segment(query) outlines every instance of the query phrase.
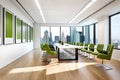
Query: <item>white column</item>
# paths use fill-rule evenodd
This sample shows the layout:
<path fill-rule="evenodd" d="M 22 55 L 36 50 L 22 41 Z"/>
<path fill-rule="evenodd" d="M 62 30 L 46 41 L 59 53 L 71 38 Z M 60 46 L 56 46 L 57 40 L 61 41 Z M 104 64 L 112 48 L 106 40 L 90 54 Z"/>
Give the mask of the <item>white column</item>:
<path fill-rule="evenodd" d="M 41 34 L 40 29 L 40 25 L 36 23 L 34 25 L 34 49 L 37 49 L 35 48 L 40 49 L 40 32 Z"/>

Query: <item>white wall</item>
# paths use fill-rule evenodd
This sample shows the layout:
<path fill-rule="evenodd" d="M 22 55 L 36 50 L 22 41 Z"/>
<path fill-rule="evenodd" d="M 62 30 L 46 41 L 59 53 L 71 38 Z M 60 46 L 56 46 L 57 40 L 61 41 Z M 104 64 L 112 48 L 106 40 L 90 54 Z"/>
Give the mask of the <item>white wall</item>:
<path fill-rule="evenodd" d="M 29 42 L 27 43 L 16 44 L 6 45 L 0 45 L 0 68 L 2 68 L 7 65 L 19 58 L 24 55 L 28 52 L 32 50 L 33 48 L 33 42 Z M 7 9 L 15 15 L 30 25 L 33 26 L 33 23 L 32 22 L 24 12 L 19 8 L 10 0 L 0 0 L 0 5 L 1 5 Z"/>
<path fill-rule="evenodd" d="M 7 65 L 17 59 L 25 54 L 33 49 L 33 43 L 31 42 L 27 43 L 16 44 L 8 45 L 4 45 L 0 46 L 0 68 L 1 68 Z"/>
<path fill-rule="evenodd" d="M 1 5 L 5 8 L 11 12 L 19 18 L 28 24 L 32 26 L 33 26 L 33 25 L 32 21 L 24 11 L 16 4 L 11 0 L 0 0 L 0 5 Z"/>

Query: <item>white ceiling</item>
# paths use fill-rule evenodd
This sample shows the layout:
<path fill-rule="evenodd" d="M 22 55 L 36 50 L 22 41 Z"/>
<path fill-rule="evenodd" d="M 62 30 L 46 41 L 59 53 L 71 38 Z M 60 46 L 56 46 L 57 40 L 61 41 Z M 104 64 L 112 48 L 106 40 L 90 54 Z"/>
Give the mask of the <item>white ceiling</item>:
<path fill-rule="evenodd" d="M 78 14 L 80 10 L 88 4 L 89 1 L 90 3 L 90 0 L 39 0 L 39 3 L 43 12 L 46 22 L 47 23 L 70 23 L 68 22 L 72 20 L 72 18 L 73 18 Z M 38 9 L 35 3 L 35 0 L 18 0 L 27 11 L 33 18 L 37 23 L 43 23 L 43 21 Z M 90 15 L 104 6 L 111 1 L 113 0 L 97 0 L 94 4 L 81 14 L 78 18 L 73 21 L 73 23 L 77 23 Z"/>

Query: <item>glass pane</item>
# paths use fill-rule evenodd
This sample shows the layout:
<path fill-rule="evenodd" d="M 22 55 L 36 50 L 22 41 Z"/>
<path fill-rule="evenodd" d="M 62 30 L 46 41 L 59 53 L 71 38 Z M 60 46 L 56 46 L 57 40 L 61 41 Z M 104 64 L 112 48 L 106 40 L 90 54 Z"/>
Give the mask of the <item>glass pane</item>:
<path fill-rule="evenodd" d="M 98 44 L 98 24 L 96 24 L 96 44 Z"/>
<path fill-rule="evenodd" d="M 83 42 L 84 38 L 83 36 L 82 27 L 76 27 L 76 42 Z"/>
<path fill-rule="evenodd" d="M 84 28 L 84 33 L 85 39 L 85 43 L 90 43 L 90 29 L 88 25 L 87 24 Z"/>
<path fill-rule="evenodd" d="M 69 27 L 71 28 L 70 31 L 70 37 L 71 39 L 70 38 L 71 42 L 76 42 L 76 27 Z"/>
<path fill-rule="evenodd" d="M 49 44 L 49 27 L 41 27 L 41 35 L 40 39 L 41 43 Z"/>
<path fill-rule="evenodd" d="M 114 44 L 115 49 L 116 48 L 120 48 L 120 39 L 119 35 L 120 25 L 120 14 L 118 14 L 116 15 L 111 17 L 111 43 Z"/>
<path fill-rule="evenodd" d="M 90 27 L 90 43 L 94 43 L 93 40 L 94 37 L 93 32 L 93 27 L 94 29 L 93 25 L 88 26 Z"/>
<path fill-rule="evenodd" d="M 61 41 L 66 42 L 70 41 L 70 27 L 61 27 Z"/>
<path fill-rule="evenodd" d="M 21 20 L 17 18 L 16 25 L 16 43 L 21 43 Z"/>
<path fill-rule="evenodd" d="M 49 43 L 52 44 L 57 43 L 60 39 L 60 27 L 51 27 L 50 38 Z"/>
<path fill-rule="evenodd" d="M 5 18 L 6 22 L 5 33 L 6 31 L 5 36 L 5 44 L 13 43 L 13 15 L 7 11 L 6 12 L 6 20 Z"/>

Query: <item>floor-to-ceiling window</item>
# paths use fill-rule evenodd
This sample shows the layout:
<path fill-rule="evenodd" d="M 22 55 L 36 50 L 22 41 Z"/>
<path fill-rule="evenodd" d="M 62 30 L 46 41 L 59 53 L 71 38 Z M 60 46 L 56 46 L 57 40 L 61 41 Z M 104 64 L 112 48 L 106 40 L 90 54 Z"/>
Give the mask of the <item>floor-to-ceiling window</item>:
<path fill-rule="evenodd" d="M 90 29 L 89 25 L 85 25 L 84 28 L 84 42 L 86 43 L 90 43 L 90 31 L 89 27 Z"/>
<path fill-rule="evenodd" d="M 60 27 L 50 27 L 50 42 L 48 43 L 52 44 L 57 43 L 60 39 Z"/>
<path fill-rule="evenodd" d="M 96 44 L 97 40 L 96 34 L 97 34 L 96 28 L 97 24 L 98 23 L 94 23 L 92 24 L 83 26 L 83 33 L 84 37 L 83 35 L 84 39 L 84 42 L 87 43 L 91 43 Z"/>
<path fill-rule="evenodd" d="M 49 44 L 50 37 L 49 36 L 50 27 L 46 27 L 44 26 L 42 27 L 41 28 L 41 32 L 40 43 Z"/>
<path fill-rule="evenodd" d="M 95 38 L 96 42 L 95 40 L 96 43 L 94 44 L 98 44 L 98 24 L 96 22 L 95 27 L 95 34 L 96 38 L 95 36 L 96 40 Z"/>
<path fill-rule="evenodd" d="M 83 31 L 83 27 L 76 27 L 76 42 L 83 42 L 84 40 L 83 33 L 82 29 Z"/>
<path fill-rule="evenodd" d="M 66 42 L 70 42 L 70 27 L 61 27 L 61 41 Z"/>
<path fill-rule="evenodd" d="M 109 19 L 110 19 L 110 34 L 111 34 L 109 39 L 111 40 L 109 42 L 113 44 L 114 44 L 114 48 L 120 49 L 120 35 L 119 37 L 120 31 L 120 12 L 118 13 L 117 13 L 113 15 L 111 15 Z"/>
<path fill-rule="evenodd" d="M 94 33 L 93 35 L 94 31 L 94 25 L 93 24 L 89 26 L 90 32 L 90 43 L 94 43 Z"/>

